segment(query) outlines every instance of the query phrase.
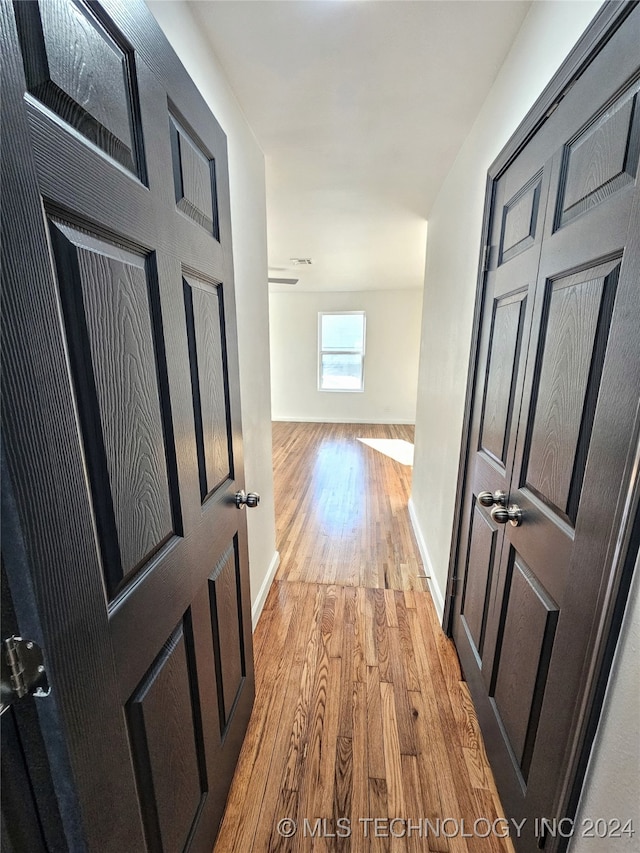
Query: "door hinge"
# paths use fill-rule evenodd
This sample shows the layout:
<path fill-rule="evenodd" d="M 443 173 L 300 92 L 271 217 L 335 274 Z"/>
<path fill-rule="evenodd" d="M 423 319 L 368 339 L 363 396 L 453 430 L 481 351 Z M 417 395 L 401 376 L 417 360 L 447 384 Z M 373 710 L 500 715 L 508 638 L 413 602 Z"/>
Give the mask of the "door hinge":
<path fill-rule="evenodd" d="M 42 649 L 33 641 L 11 636 L 3 641 L 0 650 L 0 686 L 1 690 L 0 705 L 0 715 L 4 713 L 13 703 L 27 695 L 38 697 L 45 697 L 49 695 L 50 689 L 45 669 Z"/>
<path fill-rule="evenodd" d="M 457 577 L 450 577 L 448 583 L 447 596 L 454 599 L 457 591 Z"/>
<path fill-rule="evenodd" d="M 491 246 L 488 244 L 483 247 L 482 264 L 482 271 L 484 272 L 488 271 L 490 266 L 491 250 Z"/>

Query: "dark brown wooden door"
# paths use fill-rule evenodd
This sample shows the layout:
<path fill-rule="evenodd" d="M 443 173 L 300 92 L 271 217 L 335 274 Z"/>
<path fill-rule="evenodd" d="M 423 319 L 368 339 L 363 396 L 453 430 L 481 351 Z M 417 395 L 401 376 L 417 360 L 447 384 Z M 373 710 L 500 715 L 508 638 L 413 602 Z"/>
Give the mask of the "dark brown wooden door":
<path fill-rule="evenodd" d="M 636 8 L 496 184 L 490 229 L 491 245 L 481 332 L 466 495 L 462 517 L 458 589 L 454 607 L 453 634 L 486 738 L 488 751 L 507 814 L 527 822 L 515 847 L 523 852 L 538 848 L 541 818 L 562 818 L 569 798 L 569 772 L 576 767 L 592 663 L 614 579 L 617 534 L 630 508 L 625 504 L 637 446 L 640 393 L 640 194 L 637 181 L 640 144 L 640 8 Z M 477 498 L 484 490 L 506 492 L 506 505 L 517 505 L 523 513 L 520 526 L 502 523 Z"/>
<path fill-rule="evenodd" d="M 3 544 L 3 556 L 15 600 L 18 578 L 28 572 L 53 689 L 50 701 L 60 717 L 71 777 L 54 779 L 61 792 L 68 785 L 80 809 L 73 831 L 91 851 L 211 851 L 253 701 L 253 670 L 245 513 L 235 508 L 234 493 L 244 487 L 226 145 L 225 137 L 142 1 L 110 0 L 102 5 L 73 0 L 3 3 L 1 7 L 3 69 L 2 178 L 4 487 L 16 516 L 6 519 L 11 535 Z"/>

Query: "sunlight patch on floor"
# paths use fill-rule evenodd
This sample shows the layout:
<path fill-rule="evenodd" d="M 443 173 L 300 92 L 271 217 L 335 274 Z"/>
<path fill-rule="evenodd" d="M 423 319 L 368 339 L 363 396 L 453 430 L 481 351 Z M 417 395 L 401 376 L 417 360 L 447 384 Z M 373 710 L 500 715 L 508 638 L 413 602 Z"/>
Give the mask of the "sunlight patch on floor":
<path fill-rule="evenodd" d="M 402 439 L 357 438 L 359 441 L 386 455 L 404 465 L 413 466 L 414 450 L 414 444 Z"/>

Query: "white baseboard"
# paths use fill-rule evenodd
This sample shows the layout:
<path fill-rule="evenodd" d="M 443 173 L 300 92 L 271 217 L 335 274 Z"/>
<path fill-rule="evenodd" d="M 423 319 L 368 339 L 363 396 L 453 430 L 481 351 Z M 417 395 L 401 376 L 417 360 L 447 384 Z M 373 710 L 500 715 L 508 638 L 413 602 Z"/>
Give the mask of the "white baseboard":
<path fill-rule="evenodd" d="M 270 587 L 280 563 L 280 553 L 276 550 L 273 555 L 269 567 L 259 591 L 252 606 L 252 629 L 255 631 L 256 626 L 264 606 Z"/>
<path fill-rule="evenodd" d="M 432 564 L 412 499 L 410 498 L 408 502 L 408 509 L 414 533 L 417 541 L 418 547 L 425 569 L 425 573 L 428 577 L 428 585 L 440 622 L 442 622 L 444 611 L 444 596 L 440 587 L 435 578 Z"/>
<path fill-rule="evenodd" d="M 355 424 L 378 424 L 389 425 L 402 424 L 415 425 L 415 419 L 391 418 L 377 418 L 373 419 L 369 418 L 335 418 L 293 417 L 278 417 L 272 416 L 272 421 L 277 422 L 310 423 L 334 423 L 338 424 L 342 423 Z"/>

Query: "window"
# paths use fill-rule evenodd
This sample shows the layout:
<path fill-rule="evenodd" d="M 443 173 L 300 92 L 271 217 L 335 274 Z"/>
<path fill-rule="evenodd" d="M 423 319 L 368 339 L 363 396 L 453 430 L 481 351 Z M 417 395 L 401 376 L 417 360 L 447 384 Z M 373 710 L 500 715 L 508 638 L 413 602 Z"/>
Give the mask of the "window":
<path fill-rule="evenodd" d="M 319 313 L 319 389 L 334 391 L 364 391 L 364 378 L 363 374 L 365 345 L 365 312 L 361 311 L 348 312 Z"/>

